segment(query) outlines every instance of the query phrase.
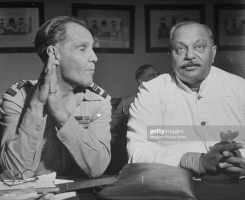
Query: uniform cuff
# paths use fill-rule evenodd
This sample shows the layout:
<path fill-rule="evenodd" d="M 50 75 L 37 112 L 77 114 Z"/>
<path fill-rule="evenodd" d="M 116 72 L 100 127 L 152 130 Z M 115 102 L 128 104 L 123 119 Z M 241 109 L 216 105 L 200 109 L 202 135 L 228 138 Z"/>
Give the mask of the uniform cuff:
<path fill-rule="evenodd" d="M 202 154 L 203 153 L 190 152 L 188 152 L 184 154 L 180 162 L 180 165 L 181 167 L 190 171 L 193 173 L 194 177 L 198 178 L 200 177 L 200 173 L 199 164 L 200 158 Z"/>
<path fill-rule="evenodd" d="M 70 116 L 70 117 L 66 122 L 57 133 L 57 137 L 62 141 L 60 142 L 65 142 L 71 144 L 71 143 L 67 141 L 69 141 L 76 142 L 78 138 L 80 126 L 79 125 L 73 116 Z"/>

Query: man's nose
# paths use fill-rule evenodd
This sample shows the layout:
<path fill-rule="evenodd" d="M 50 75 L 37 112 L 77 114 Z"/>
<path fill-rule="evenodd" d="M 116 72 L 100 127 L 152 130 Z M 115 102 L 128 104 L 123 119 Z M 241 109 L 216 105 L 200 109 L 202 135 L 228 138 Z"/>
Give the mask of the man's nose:
<path fill-rule="evenodd" d="M 188 49 L 186 52 L 185 59 L 187 60 L 191 60 L 196 58 L 195 53 L 196 52 L 192 49 Z"/>
<path fill-rule="evenodd" d="M 98 58 L 92 48 L 90 58 L 91 63 L 92 62 L 97 62 L 98 60 Z"/>

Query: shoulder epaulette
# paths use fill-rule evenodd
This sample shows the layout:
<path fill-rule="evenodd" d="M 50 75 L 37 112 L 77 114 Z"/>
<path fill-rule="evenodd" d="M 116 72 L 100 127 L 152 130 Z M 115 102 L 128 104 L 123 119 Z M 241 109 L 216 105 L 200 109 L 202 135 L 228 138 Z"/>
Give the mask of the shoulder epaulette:
<path fill-rule="evenodd" d="M 108 93 L 97 85 L 98 84 L 92 83 L 89 87 L 90 89 L 104 98 L 106 98 L 108 95 Z"/>
<path fill-rule="evenodd" d="M 8 91 L 4 92 L 12 96 L 15 96 L 19 91 L 26 83 L 26 81 L 20 80 L 19 79 L 16 83 L 6 90 Z"/>

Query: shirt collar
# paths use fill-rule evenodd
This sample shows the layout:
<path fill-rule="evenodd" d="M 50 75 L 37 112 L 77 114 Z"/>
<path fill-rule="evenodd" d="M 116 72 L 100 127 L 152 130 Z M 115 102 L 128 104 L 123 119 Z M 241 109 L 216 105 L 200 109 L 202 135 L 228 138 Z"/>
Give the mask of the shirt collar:
<path fill-rule="evenodd" d="M 77 87 L 74 92 L 75 96 L 76 102 L 79 103 L 82 101 L 96 101 L 101 100 L 99 95 L 97 95 L 89 89 L 87 88 L 81 87 Z"/>
<path fill-rule="evenodd" d="M 199 89 L 198 94 L 202 93 L 207 87 L 211 80 L 213 68 L 213 67 L 212 65 L 210 71 L 208 75 L 202 82 Z M 176 79 L 180 87 L 188 93 L 191 93 L 196 94 L 198 93 L 194 92 L 186 85 L 179 79 L 175 72 L 174 72 Z"/>

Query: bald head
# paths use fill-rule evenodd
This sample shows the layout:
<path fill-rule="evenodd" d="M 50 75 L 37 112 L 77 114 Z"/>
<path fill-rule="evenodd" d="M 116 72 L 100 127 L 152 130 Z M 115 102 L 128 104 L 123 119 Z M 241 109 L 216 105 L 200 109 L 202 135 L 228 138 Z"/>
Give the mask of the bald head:
<path fill-rule="evenodd" d="M 216 46 L 213 45 L 213 43 L 211 31 L 201 24 L 194 22 L 184 22 L 177 25 L 171 30 L 171 41 L 170 39 L 171 46 L 169 56 L 172 66 L 178 78 L 187 85 L 190 89 L 194 91 L 198 91 L 201 83 L 207 77 L 209 73 L 216 54 Z"/>
<path fill-rule="evenodd" d="M 174 26 L 171 28 L 170 33 L 170 50 L 172 49 L 173 41 L 175 32 L 180 28 L 184 26 L 193 25 L 197 25 L 203 27 L 203 28 L 207 33 L 209 38 L 212 45 L 214 44 L 213 39 L 213 35 L 211 29 L 207 26 L 203 24 L 198 23 L 193 21 L 184 21 L 180 23 L 178 23 Z"/>

